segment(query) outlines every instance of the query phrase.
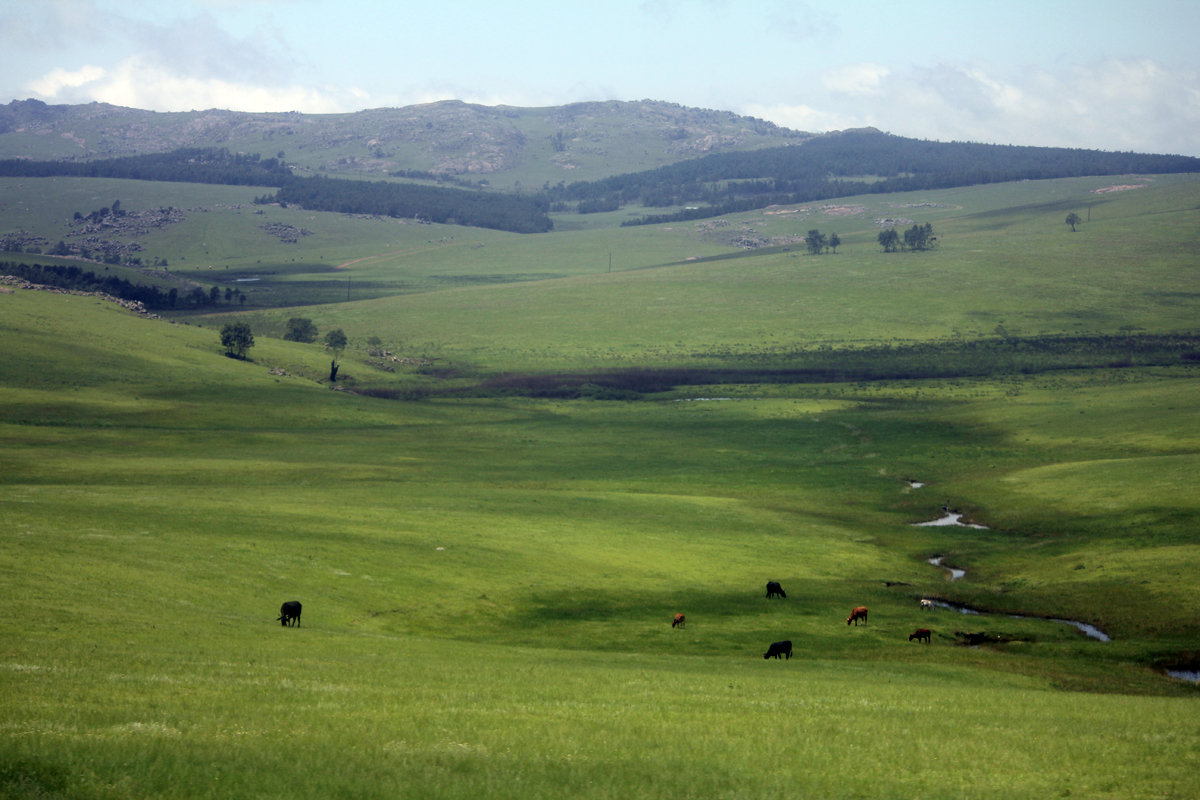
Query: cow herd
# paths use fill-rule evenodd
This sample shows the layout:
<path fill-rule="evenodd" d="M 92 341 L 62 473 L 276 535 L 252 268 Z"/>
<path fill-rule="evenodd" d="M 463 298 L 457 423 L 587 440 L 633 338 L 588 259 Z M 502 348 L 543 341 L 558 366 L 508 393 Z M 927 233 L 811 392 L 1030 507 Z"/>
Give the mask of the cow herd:
<path fill-rule="evenodd" d="M 785 658 L 790 659 L 792 655 L 792 644 L 791 640 L 787 640 L 772 643 L 763 657 L 768 660 L 773 657 L 777 659 Z M 860 622 L 865 625 L 868 620 L 868 608 L 859 606 L 853 609 L 846 621 L 847 625 L 853 623 L 856 627 Z M 919 628 L 907 637 L 910 642 L 915 641 L 931 644 L 932 632 L 926 628 Z M 771 581 L 766 584 L 766 599 L 777 597 L 783 598 L 787 596 L 780 583 Z M 673 618 L 672 627 L 683 627 L 686 616 L 682 613 L 676 613 Z M 920 610 L 932 610 L 934 606 L 933 602 L 927 599 L 920 599 Z"/>
<path fill-rule="evenodd" d="M 294 626 L 299 627 L 302 608 L 300 601 L 285 601 L 281 606 L 278 620 L 282 626 Z M 764 659 L 777 658 L 791 659 L 792 653 L 792 641 L 786 640 L 770 644 L 768 650 L 764 655 Z M 847 619 L 847 625 L 863 623 L 867 624 L 868 614 L 868 607 L 855 607 Z M 931 644 L 932 633 L 929 629 L 919 628 L 909 636 L 909 640 Z M 779 582 L 771 581 L 767 583 L 766 598 L 778 597 L 786 598 L 786 594 Z M 685 613 L 676 613 L 670 626 L 684 628 L 686 620 Z M 919 603 L 922 610 L 933 609 L 933 602 L 923 598 Z"/>

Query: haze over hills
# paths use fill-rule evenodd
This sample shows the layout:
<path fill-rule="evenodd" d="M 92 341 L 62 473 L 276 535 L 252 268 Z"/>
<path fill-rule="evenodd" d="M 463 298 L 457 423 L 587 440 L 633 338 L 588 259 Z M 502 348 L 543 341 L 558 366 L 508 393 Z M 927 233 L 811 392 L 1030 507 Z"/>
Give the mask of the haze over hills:
<path fill-rule="evenodd" d="M 1076 149 L 939 142 L 894 136 L 869 128 L 814 135 L 784 129 L 763 120 L 651 101 L 588 103 L 545 109 L 477 106 L 456 101 L 339 115 L 259 114 L 219 111 L 160 114 L 104 105 L 54 106 L 28 99 L 0 107 L 0 157 L 0 175 L 26 178 L 64 176 L 277 187 L 280 192 L 258 196 L 254 202 L 300 206 L 305 210 L 377 215 L 528 233 L 546 232 L 555 228 L 549 212 L 591 214 L 639 207 L 655 210 L 623 225 L 694 220 L 759 208 L 852 196 L 864 191 L 887 193 L 1022 180 L 1141 173 L 1200 172 L 1200 158 Z M 456 190 L 412 185 L 415 181 L 456 184 Z"/>
<path fill-rule="evenodd" d="M 550 108 L 489 107 L 451 100 L 399 108 L 380 108 L 345 114 L 251 113 L 220 110 L 162 113 L 102 104 L 50 105 L 31 99 L 0 106 L 0 158 L 89 159 L 160 152 L 182 147 L 216 146 L 273 156 L 280 150 L 300 174 L 320 172 L 381 178 L 394 170 L 417 170 L 443 174 L 477 176 L 494 184 L 589 180 L 666 165 L 712 153 L 756 149 L 802 142 L 814 136 L 759 119 L 658 101 L 580 103 Z"/>
<path fill-rule="evenodd" d="M 417 785 L 444 798 L 705 796 L 1002 798 L 1199 796 L 1197 688 L 1186 676 L 1200 673 L 1200 434 L 1194 421 L 1200 379 L 1199 160 L 1082 150 L 927 142 L 864 129 L 805 139 L 760 135 L 757 146 L 638 169 L 645 152 L 684 159 L 659 123 L 611 123 L 591 180 L 533 179 L 591 143 L 542 110 L 540 133 L 527 128 L 512 171 L 433 176 L 430 141 L 343 141 L 345 169 L 302 168 L 315 128 L 127 156 L 55 157 L 49 149 L 89 142 L 119 116 L 6 131 L 0 142 L 46 146 L 39 158 L 0 159 L 0 559 L 10 612 L 0 617 L 8 701 L 0 705 L 0 797 L 394 797 Z M 376 146 L 408 174 L 382 178 L 351 157 Z M 448 111 L 516 129 L 503 112 L 440 103 Z M 276 608 L 303 601 L 304 626 L 280 626 Z M 168 115 L 149 115 L 127 129 L 145 137 Z M 790 659 L 765 659 L 778 640 L 795 645 Z M 849 626 L 846 613 L 869 606 L 870 624 Z M 763 598 L 766 580 L 786 586 L 788 598 Z M 779 735 L 761 739 L 765 712 Z"/>

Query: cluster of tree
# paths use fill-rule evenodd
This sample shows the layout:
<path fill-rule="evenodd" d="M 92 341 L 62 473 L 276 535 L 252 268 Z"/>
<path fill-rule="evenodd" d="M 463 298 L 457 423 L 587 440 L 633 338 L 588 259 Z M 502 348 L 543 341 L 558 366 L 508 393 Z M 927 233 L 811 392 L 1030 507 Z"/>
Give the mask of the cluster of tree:
<path fill-rule="evenodd" d="M 317 327 L 311 319 L 305 318 L 293 317 L 288 320 L 285 333 L 283 337 L 284 340 L 302 343 L 311 343 L 316 340 L 318 333 Z"/>
<path fill-rule="evenodd" d="M 399 177 L 414 180 L 426 180 L 438 183 L 448 183 L 468 188 L 475 188 L 488 185 L 487 181 L 476 181 L 472 179 L 464 179 L 441 173 L 435 173 L 427 171 L 399 169 L 391 169 L 386 172 L 390 177 Z"/>
<path fill-rule="evenodd" d="M 601 198 L 582 200 L 578 203 L 577 210 L 578 214 L 584 214 L 617 211 L 620 207 L 620 199 L 617 197 L 608 197 L 606 198 Z"/>
<path fill-rule="evenodd" d="M 220 339 L 222 346 L 226 348 L 226 354 L 230 357 L 245 359 L 247 350 L 254 346 L 254 338 L 249 324 L 245 322 L 227 323 L 220 332 Z"/>
<path fill-rule="evenodd" d="M 924 251 L 937 246 L 937 237 L 933 235 L 933 230 L 931 222 L 924 225 L 915 224 L 905 231 L 902 238 L 893 227 L 879 233 L 877 239 L 886 252 L 895 252 L 902 248 L 912 251 Z"/>
<path fill-rule="evenodd" d="M 99 221 L 110 215 L 117 217 L 122 217 L 126 215 L 125 210 L 121 208 L 120 200 L 114 200 L 111 207 L 104 207 L 93 211 L 86 215 L 76 210 L 73 216 L 74 220 L 78 221 L 85 220 L 95 222 Z"/>
<path fill-rule="evenodd" d="M 539 233 L 551 230 L 554 224 L 547 214 L 549 204 L 539 198 L 491 192 L 475 192 L 459 189 L 377 181 L 373 182 L 312 177 L 291 179 L 274 195 L 255 198 L 256 203 L 296 204 L 307 210 L 328 211 L 421 219 L 431 222 L 472 226 L 521 233 Z"/>
<path fill-rule="evenodd" d="M 814 229 L 807 232 L 805 239 L 806 247 L 810 254 L 815 255 L 819 255 L 831 249 L 836 254 L 836 249 L 841 243 L 840 238 L 836 232 L 827 237 L 818 230 Z"/>
<path fill-rule="evenodd" d="M 1181 156 L 1153 155 L 1061 148 L 1005 146 L 960 142 L 931 142 L 865 130 L 816 137 L 800 145 L 716 154 L 647 171 L 553 188 L 545 192 L 550 203 L 604 199 L 656 207 L 704 202 L 709 206 L 668 215 L 651 215 L 625 224 L 641 224 L 696 219 L 784 203 L 812 202 L 857 194 L 923 190 L 1008 181 L 1146 172 L 1153 173 L 1200 172 L 1200 159 Z M 870 184 L 848 178 L 873 175 L 882 179 Z"/>
<path fill-rule="evenodd" d="M 208 292 L 199 287 L 193 287 L 187 294 L 181 294 L 175 287 L 164 292 L 160 287 L 143 285 L 116 276 L 98 275 L 93 271 L 85 271 L 78 266 L 46 265 L 5 262 L 0 264 L 0 274 L 9 274 L 37 284 L 59 287 L 65 289 L 92 292 L 102 292 L 122 299 L 141 302 L 147 309 L 161 310 L 191 308 L 204 308 L 219 305 L 223 296 L 226 304 L 245 304 L 246 296 L 241 290 L 227 287 L 222 294 L 220 287 L 212 286 Z"/>
<path fill-rule="evenodd" d="M 0 160 L 0 177 L 41 177 L 62 176 L 133 179 L 138 180 L 279 187 L 292 178 L 291 172 L 282 161 L 275 158 L 262 159 L 260 154 L 235 154 L 224 148 L 181 148 L 174 151 L 89 161 L 37 161 L 18 159 Z"/>
<path fill-rule="evenodd" d="M 106 264 L 119 265 L 123 263 L 130 266 L 141 266 L 141 257 L 131 256 L 123 256 L 119 250 L 111 248 L 106 250 L 102 249 L 94 252 L 86 246 L 79 246 L 78 253 L 84 260 L 99 261 Z M 46 251 L 46 254 L 65 257 L 74 255 L 75 250 L 61 239 L 56 245 Z M 156 259 L 156 265 L 159 260 L 166 266 L 165 259 Z"/>

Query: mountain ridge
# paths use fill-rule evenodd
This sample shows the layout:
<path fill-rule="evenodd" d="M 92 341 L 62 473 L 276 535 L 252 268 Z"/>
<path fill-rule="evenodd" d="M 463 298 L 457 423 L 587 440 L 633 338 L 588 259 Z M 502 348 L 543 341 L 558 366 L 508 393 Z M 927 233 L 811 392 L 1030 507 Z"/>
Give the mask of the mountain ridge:
<path fill-rule="evenodd" d="M 394 170 L 418 170 L 447 175 L 471 175 L 487 180 L 547 181 L 591 179 L 669 164 L 712 153 L 756 149 L 806 141 L 815 135 L 726 111 L 691 108 L 663 101 L 595 101 L 548 107 L 487 106 L 456 100 L 334 114 L 305 114 L 298 112 L 246 112 L 217 109 L 183 112 L 155 112 L 106 104 L 52 105 L 31 98 L 0 105 L 0 158 L 88 160 L 166 151 L 183 147 L 219 146 L 242 152 L 283 153 L 298 173 L 315 172 L 383 176 Z"/>

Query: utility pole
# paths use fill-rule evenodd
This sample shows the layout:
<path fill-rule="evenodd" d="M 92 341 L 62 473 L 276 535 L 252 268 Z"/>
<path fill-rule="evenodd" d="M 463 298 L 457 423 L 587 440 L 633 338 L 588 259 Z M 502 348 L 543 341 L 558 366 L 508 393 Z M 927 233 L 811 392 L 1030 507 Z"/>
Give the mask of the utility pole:
<path fill-rule="evenodd" d="M 610 253 L 609 255 L 608 272 L 611 273 L 612 261 L 612 254 Z"/>
<path fill-rule="evenodd" d="M 347 290 L 347 303 L 350 299 L 350 291 L 351 279 L 348 275 Z"/>

